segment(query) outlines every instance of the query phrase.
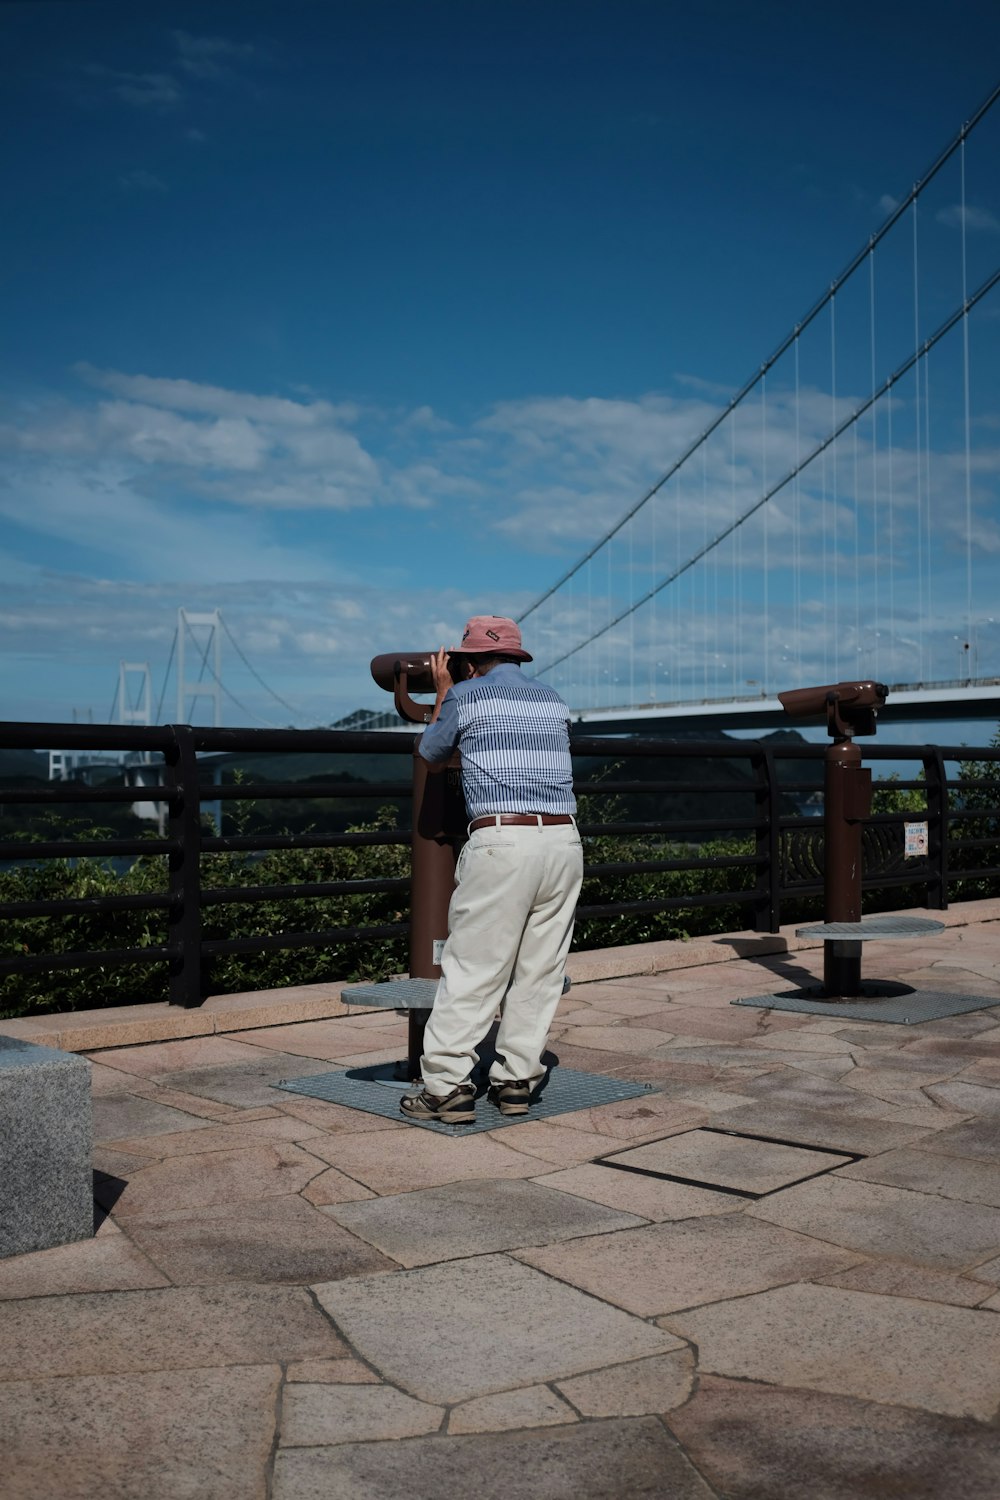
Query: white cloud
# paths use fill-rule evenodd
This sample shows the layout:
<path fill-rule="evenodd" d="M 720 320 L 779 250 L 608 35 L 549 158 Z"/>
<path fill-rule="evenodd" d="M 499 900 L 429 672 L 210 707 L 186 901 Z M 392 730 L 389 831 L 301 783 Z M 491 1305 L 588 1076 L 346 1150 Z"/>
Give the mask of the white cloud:
<path fill-rule="evenodd" d="M 84 67 L 82 71 L 89 78 L 100 81 L 107 93 L 119 101 L 139 108 L 160 111 L 171 110 L 184 100 L 184 89 L 172 74 L 163 72 L 136 72 L 116 69 L 97 64 L 91 64 Z"/>
<path fill-rule="evenodd" d="M 73 370 L 89 384 L 122 397 L 173 410 L 222 416 L 238 416 L 282 426 L 312 426 L 332 421 L 350 421 L 357 415 L 357 407 L 347 404 L 335 406 L 325 401 L 299 402 L 280 397 L 261 396 L 186 380 L 127 374 L 119 371 L 98 369 L 86 362 L 78 362 Z"/>
<path fill-rule="evenodd" d="M 122 190 L 128 192 L 134 191 L 158 194 L 166 193 L 168 189 L 166 184 L 158 177 L 143 169 L 136 169 L 120 175 L 118 179 L 118 183 Z"/>
<path fill-rule="evenodd" d="M 177 51 L 177 66 L 188 75 L 202 80 L 221 78 L 230 72 L 235 63 L 245 61 L 252 57 L 256 50 L 252 44 L 234 41 L 221 37 L 197 36 L 180 29 L 172 31 L 172 37 Z"/>
<path fill-rule="evenodd" d="M 964 226 L 967 231 L 1000 234 L 1000 218 L 990 210 L 970 205 L 952 204 L 940 210 L 936 215 L 936 221 L 948 227 L 960 229 Z"/>

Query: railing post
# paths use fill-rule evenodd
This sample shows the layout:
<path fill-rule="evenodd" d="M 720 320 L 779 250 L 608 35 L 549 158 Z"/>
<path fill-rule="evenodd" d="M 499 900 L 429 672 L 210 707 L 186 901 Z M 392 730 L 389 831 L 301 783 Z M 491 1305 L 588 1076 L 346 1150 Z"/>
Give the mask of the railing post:
<path fill-rule="evenodd" d="M 752 760 L 755 770 L 762 774 L 763 782 L 755 788 L 755 808 L 758 820 L 763 816 L 765 825 L 757 828 L 755 838 L 755 853 L 765 861 L 762 869 L 758 868 L 757 883 L 757 900 L 754 907 L 754 931 L 776 933 L 780 926 L 780 849 L 779 790 L 774 768 L 773 751 L 761 748 Z"/>
<path fill-rule="evenodd" d="M 169 962 L 169 1004 L 192 1008 L 202 1004 L 201 942 L 202 926 L 200 866 L 201 840 L 200 798 L 193 729 L 188 724 L 169 727 L 175 743 L 165 751 L 166 783 L 178 792 L 169 802 L 167 836 L 181 846 L 168 854 L 169 890 L 172 902 L 168 916 L 168 944 L 179 950 Z"/>
<path fill-rule="evenodd" d="M 948 906 L 948 857 L 949 813 L 947 775 L 943 757 L 938 747 L 926 746 L 922 758 L 926 789 L 928 832 L 928 876 L 926 886 L 928 908 L 945 910 Z"/>

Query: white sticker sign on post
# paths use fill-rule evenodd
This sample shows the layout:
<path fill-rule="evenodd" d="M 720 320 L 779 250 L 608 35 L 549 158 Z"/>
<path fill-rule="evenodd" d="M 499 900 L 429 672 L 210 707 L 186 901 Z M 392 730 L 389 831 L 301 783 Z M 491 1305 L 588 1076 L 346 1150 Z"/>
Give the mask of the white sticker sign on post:
<path fill-rule="evenodd" d="M 904 858 L 926 857 L 929 852 L 928 822 L 905 822 L 904 827 Z"/>

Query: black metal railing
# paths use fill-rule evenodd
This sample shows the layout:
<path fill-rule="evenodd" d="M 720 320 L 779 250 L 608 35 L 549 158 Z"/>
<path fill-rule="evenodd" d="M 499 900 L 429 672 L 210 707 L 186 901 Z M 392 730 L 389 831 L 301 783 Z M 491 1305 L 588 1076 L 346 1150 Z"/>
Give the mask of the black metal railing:
<path fill-rule="evenodd" d="M 154 855 L 166 862 L 162 890 L 0 901 L 0 975 L 165 964 L 170 1003 L 191 1007 L 204 1000 L 206 965 L 224 956 L 397 940 L 406 935 L 407 876 L 363 874 L 347 879 L 254 883 L 249 863 L 236 884 L 209 885 L 213 855 L 408 845 L 412 733 L 215 729 L 179 725 L 153 728 L 0 723 L 0 749 L 117 753 L 134 759 L 118 773 L 132 784 L 88 785 L 77 779 L 40 785 L 23 777 L 0 786 L 0 811 L 36 807 L 66 816 L 83 807 L 143 804 L 162 809 L 155 831 L 144 837 L 40 837 L 36 826 L 28 836 L 0 838 L 0 870 L 53 860 L 121 862 Z M 822 764 L 825 746 L 793 741 L 675 741 L 647 738 L 574 737 L 588 884 L 602 899 L 585 899 L 577 914 L 582 925 L 703 908 L 732 908 L 756 931 L 776 931 L 787 911 L 822 894 Z M 863 750 L 867 761 L 913 765 L 917 775 L 892 782 L 893 795 L 917 791 L 926 810 L 874 812 L 866 827 L 864 888 L 891 903 L 893 891 L 917 892 L 911 903 L 941 909 L 976 882 L 999 878 L 1000 749 L 869 744 Z M 365 895 L 391 896 L 400 909 L 392 920 L 251 935 L 205 936 L 206 914 L 218 907 Z M 226 810 L 241 802 L 287 804 L 287 799 L 394 805 L 398 826 L 273 832 L 226 828 Z M 19 942 L 18 922 L 144 911 L 160 915 L 164 940 L 137 946 L 58 950 L 58 945 Z M 216 782 L 220 756 L 362 757 L 368 778 Z M 613 899 L 635 876 L 690 875 L 687 890 Z M 904 852 L 904 824 L 927 822 L 927 853 L 913 859 Z M 215 808 L 218 826 L 206 825 L 205 808 Z M 967 775 L 971 764 L 988 774 Z"/>

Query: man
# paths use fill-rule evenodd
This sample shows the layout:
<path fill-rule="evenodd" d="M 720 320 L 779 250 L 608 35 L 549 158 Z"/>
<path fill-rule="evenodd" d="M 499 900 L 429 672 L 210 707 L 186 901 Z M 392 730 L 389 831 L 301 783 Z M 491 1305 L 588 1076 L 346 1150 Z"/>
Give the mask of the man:
<path fill-rule="evenodd" d="M 461 1124 L 475 1119 L 475 1088 L 471 1081 L 478 1047 L 502 1005 L 496 1060 L 490 1068 L 490 1096 L 505 1115 L 525 1114 L 545 1071 L 541 1058 L 560 995 L 583 871 L 582 847 L 576 827 L 567 707 L 553 689 L 522 675 L 520 663 L 532 661 L 513 619 L 482 615 L 469 620 L 458 648 L 472 675 L 454 682 L 444 647 L 432 659 L 437 702 L 418 749 L 432 768 L 442 769 L 457 747 L 461 753 L 463 784 L 469 819 L 469 838 L 460 855 L 449 913 L 449 934 L 441 960 L 442 975 L 425 1033 L 421 1091 L 402 1098 L 401 1111 L 411 1118 Z"/>

